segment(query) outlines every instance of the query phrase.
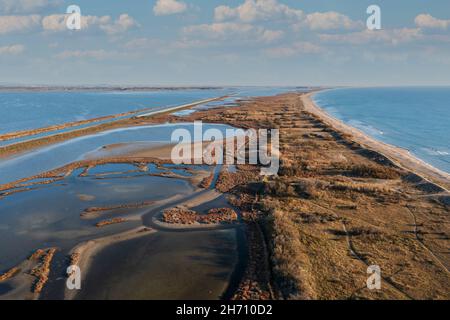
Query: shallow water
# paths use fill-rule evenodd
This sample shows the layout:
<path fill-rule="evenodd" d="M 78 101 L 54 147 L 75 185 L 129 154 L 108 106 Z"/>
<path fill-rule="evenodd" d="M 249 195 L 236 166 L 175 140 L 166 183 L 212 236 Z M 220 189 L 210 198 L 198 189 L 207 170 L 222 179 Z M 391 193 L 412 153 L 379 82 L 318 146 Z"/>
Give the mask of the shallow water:
<path fill-rule="evenodd" d="M 151 164 L 148 173 L 128 164 L 105 164 L 89 170 L 88 175 L 80 178 L 83 168 L 74 171 L 70 177 L 51 184 L 31 187 L 35 189 L 10 195 L 0 199 L 0 272 L 15 266 L 39 248 L 56 247 L 62 249 L 56 254 L 48 286 L 44 290 L 44 298 L 61 297 L 68 252 L 76 245 L 87 240 L 118 233 L 146 223 L 154 213 L 151 208 L 110 210 L 91 220 L 80 219 L 80 214 L 87 208 L 120 205 L 152 200 L 163 200 L 175 195 L 191 197 L 194 189 L 186 180 L 148 176 L 162 170 Z M 216 299 L 221 297 L 229 286 L 238 278 L 243 269 L 245 241 L 241 227 L 230 226 L 226 228 L 218 227 L 213 230 L 158 231 L 154 234 L 115 244 L 101 251 L 95 258 L 78 298 L 83 299 L 119 298 L 130 299 Z M 71 103 L 64 104 L 68 96 L 64 93 L 0 93 L 0 111 L 0 133 L 89 118 L 101 115 L 129 111 L 134 98 L 148 100 L 146 95 L 132 93 L 118 94 L 119 98 L 111 96 L 116 93 L 70 93 L 82 108 L 70 110 Z M 170 142 L 172 130 L 183 127 L 193 133 L 193 124 L 175 124 L 127 128 L 108 131 L 93 135 L 77 138 L 4 160 L 0 161 L 0 185 L 60 167 L 99 151 L 103 146 L 123 143 L 159 144 Z M 231 103 L 236 99 L 254 96 L 272 95 L 294 89 L 290 88 L 227 88 L 240 93 L 226 102 Z M 95 228 L 96 222 L 118 216 L 125 217 L 136 214 L 145 214 L 142 220 L 131 221 L 102 228 Z M 225 198 L 221 197 L 215 201 L 204 204 L 194 209 L 203 212 L 215 207 L 227 205 Z M 166 169 L 185 177 L 191 176 L 192 172 L 183 168 L 166 165 Z M 199 100 L 198 96 L 180 95 L 177 104 Z M 216 128 L 224 132 L 232 127 L 220 125 L 204 125 L 204 129 Z M 111 109 L 107 108 L 111 98 L 122 101 Z M 0 295 L 12 289 L 3 284 L 0 288 Z M 190 166 L 192 170 L 212 170 L 203 166 Z M 207 103 L 197 108 L 213 108 L 217 103 Z M 16 94 L 21 96 L 16 105 L 8 103 L 17 98 Z M 213 96 L 222 95 L 215 92 L 207 91 Z M 83 99 L 92 103 L 80 104 Z M 124 100 L 129 108 L 122 108 Z M 103 101 L 98 105 L 94 102 L 98 99 Z M 140 104 L 137 109 L 149 106 Z M 6 112 L 9 117 L 2 117 L 2 113 Z M 30 115 L 20 116 L 29 111 Z"/>
<path fill-rule="evenodd" d="M 224 88 L 202 90 L 196 89 L 143 91 L 90 91 L 32 92 L 21 91 L 17 92 L 0 92 L 0 134 L 17 131 L 34 129 L 71 122 L 90 119 L 148 108 L 155 109 L 167 108 L 212 98 L 228 95 L 234 95 L 226 101 L 232 102 L 236 99 L 252 96 L 266 96 L 298 89 L 290 87 L 226 87 Z M 205 105 L 213 106 L 213 102 Z"/>
<path fill-rule="evenodd" d="M 0 200 L 0 271 L 8 270 L 30 256 L 37 248 L 58 247 L 58 252 L 53 262 L 49 281 L 43 292 L 42 299 L 62 299 L 65 283 L 65 273 L 70 249 L 85 241 L 114 234 L 140 226 L 164 208 L 173 206 L 181 200 L 157 208 L 148 207 L 136 209 L 116 209 L 100 212 L 99 217 L 88 220 L 80 219 L 80 212 L 89 207 L 115 206 L 153 200 L 163 200 L 176 195 L 186 198 L 193 197 L 194 189 L 186 180 L 153 176 L 148 175 L 165 171 L 191 174 L 197 170 L 213 170 L 213 168 L 200 165 L 190 166 L 165 165 L 161 169 L 149 163 L 147 172 L 129 164 L 106 164 L 90 169 L 85 176 L 79 176 L 83 169 L 77 169 L 66 179 L 47 185 L 39 186 L 35 189 L 7 196 Z M 245 242 L 242 228 L 238 225 L 219 227 L 208 230 L 159 230 L 155 233 L 111 245 L 102 250 L 95 256 L 82 284 L 82 290 L 78 292 L 77 299 L 218 299 L 228 292 L 229 287 L 233 287 L 243 272 Z M 95 228 L 95 222 L 116 217 L 128 217 L 136 214 L 143 215 L 142 219 L 101 228 Z M 193 209 L 206 213 L 210 208 L 229 206 L 224 196 Z M 12 289 L 8 284 L 0 287 L 0 297 Z"/>
<path fill-rule="evenodd" d="M 77 294 L 77 299 L 219 299 L 227 288 L 236 263 L 238 258 L 236 239 L 236 229 L 195 232 L 174 233 L 158 231 L 154 234 L 110 246 L 97 255 L 84 283 L 85 287 Z"/>
<path fill-rule="evenodd" d="M 35 249 L 56 246 L 64 249 L 68 249 L 89 238 L 107 235 L 139 225 L 140 222 L 128 222 L 103 228 L 95 228 L 94 224 L 100 220 L 112 218 L 118 214 L 131 214 L 143 209 L 123 209 L 102 213 L 100 218 L 89 220 L 80 219 L 80 214 L 88 207 L 102 207 L 164 199 L 177 195 L 187 195 L 193 190 L 189 183 L 183 180 L 166 178 L 147 175 L 153 171 L 137 174 L 121 174 L 118 179 L 116 174 L 99 180 L 96 176 L 78 177 L 76 172 L 64 180 L 50 185 L 45 185 L 33 190 L 10 195 L 0 200 L 0 270 L 11 268 L 29 256 Z M 124 165 L 107 165 L 112 173 L 125 169 Z M 131 168 L 126 164 L 126 170 Z M 101 172 L 106 172 L 104 166 Z M 9 245 L 14 242 L 14 246 Z"/>
<path fill-rule="evenodd" d="M 141 92 L 110 92 L 106 91 L 100 92 L 0 92 L 0 134 L 2 133 L 33 129 L 75 121 L 84 120 L 147 108 L 169 107 L 220 96 L 230 93 L 231 89 L 215 89 L 213 90 L 164 90 Z"/>
<path fill-rule="evenodd" d="M 176 129 L 186 129 L 193 133 L 193 124 L 188 123 L 184 124 L 177 124 L 157 125 L 127 128 L 111 130 L 96 134 L 73 139 L 8 159 L 0 161 L 0 184 L 3 184 L 48 171 L 65 165 L 77 160 L 83 159 L 86 154 L 97 150 L 101 150 L 103 146 L 120 143 L 140 142 L 160 144 L 170 142 L 172 133 Z M 212 124 L 203 124 L 203 130 L 214 128 L 218 129 L 225 135 L 226 129 L 233 129 L 232 127 L 224 125 Z M 198 141 L 203 137 L 199 137 Z"/>
<path fill-rule="evenodd" d="M 355 127 L 381 141 L 407 149 L 413 154 L 419 158 L 446 172 L 450 173 L 450 87 L 413 87 L 409 88 L 350 88 L 329 90 L 317 93 L 314 97 L 315 102 L 330 114 L 350 125 Z"/>

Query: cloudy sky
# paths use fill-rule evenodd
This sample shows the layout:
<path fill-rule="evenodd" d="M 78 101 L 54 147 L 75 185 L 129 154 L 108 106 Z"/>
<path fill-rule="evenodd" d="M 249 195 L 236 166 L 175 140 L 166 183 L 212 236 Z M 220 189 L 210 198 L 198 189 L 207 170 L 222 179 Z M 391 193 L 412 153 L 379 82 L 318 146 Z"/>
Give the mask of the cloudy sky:
<path fill-rule="evenodd" d="M 193 0 L 0 0 L 0 84 L 109 84 L 132 85 L 450 85 L 450 0 Z M 72 4 L 79 5 L 82 16 L 82 29 L 78 31 L 68 30 L 65 25 L 65 10 Z M 369 31 L 366 26 L 367 7 L 372 4 L 380 5 L 382 15 L 382 30 Z"/>

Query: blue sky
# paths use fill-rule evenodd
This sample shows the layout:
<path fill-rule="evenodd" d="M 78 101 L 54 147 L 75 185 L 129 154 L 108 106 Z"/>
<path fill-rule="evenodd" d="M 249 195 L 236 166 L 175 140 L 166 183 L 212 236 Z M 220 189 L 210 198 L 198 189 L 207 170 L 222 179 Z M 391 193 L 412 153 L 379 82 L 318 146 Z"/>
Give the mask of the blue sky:
<path fill-rule="evenodd" d="M 105 84 L 128 85 L 450 85 L 450 0 L 251 0 L 70 0 L 0 0 L 0 84 L 57 84 L 64 85 L 79 84 L 86 85 Z M 67 30 L 64 23 L 66 8 L 72 4 L 79 5 L 82 15 L 82 29 L 78 31 Z M 369 31 L 366 26 L 367 6 L 375 4 L 381 8 L 382 30 Z"/>

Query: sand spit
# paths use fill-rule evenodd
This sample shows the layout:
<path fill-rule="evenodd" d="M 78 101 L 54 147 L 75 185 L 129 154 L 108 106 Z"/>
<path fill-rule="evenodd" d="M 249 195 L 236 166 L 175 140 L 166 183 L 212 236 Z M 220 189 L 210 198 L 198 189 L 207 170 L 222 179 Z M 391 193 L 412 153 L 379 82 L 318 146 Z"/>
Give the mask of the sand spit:
<path fill-rule="evenodd" d="M 0 275 L 0 282 L 5 281 L 11 278 L 16 275 L 16 274 L 20 272 L 20 269 L 16 267 L 14 267 L 12 268 L 6 272 Z"/>
<path fill-rule="evenodd" d="M 94 225 L 98 228 L 100 228 L 111 225 L 116 224 L 127 222 L 129 220 L 122 218 L 111 218 L 113 219 L 104 220 L 97 223 Z"/>
<path fill-rule="evenodd" d="M 159 114 L 169 113 L 182 110 L 191 108 L 198 105 L 205 104 L 210 102 L 222 100 L 227 98 L 229 96 L 223 96 L 225 97 L 220 97 L 202 100 L 191 103 L 186 104 L 174 107 L 161 110 L 152 111 L 145 114 L 139 115 L 138 114 L 137 118 L 144 118 L 152 116 Z"/>
<path fill-rule="evenodd" d="M 37 280 L 32 288 L 33 292 L 39 294 L 42 290 L 45 284 L 47 283 L 50 272 L 50 266 L 53 258 L 58 248 L 50 248 L 45 250 L 38 250 L 41 252 L 37 252 L 30 257 L 30 260 L 40 260 L 39 265 L 32 269 L 31 274 L 37 278 Z"/>
<path fill-rule="evenodd" d="M 142 109 L 123 113 L 100 117 L 84 120 L 71 122 L 63 124 L 50 126 L 36 129 L 32 130 L 24 130 L 0 135 L 0 141 L 6 141 L 23 137 L 36 135 L 49 132 L 65 129 L 73 127 L 80 126 L 92 123 L 114 119 L 131 115 L 136 114 L 150 110 L 149 108 Z"/>
<path fill-rule="evenodd" d="M 138 118 L 134 117 L 112 121 L 66 132 L 58 133 L 40 138 L 33 139 L 8 145 L 0 148 L 0 158 L 5 158 L 10 156 L 16 154 L 50 145 L 56 143 L 65 141 L 73 138 L 80 137 L 105 131 L 115 129 L 161 123 L 165 123 L 164 119 L 169 116 L 172 112 L 191 108 L 197 105 L 205 103 L 204 101 L 193 102 L 193 103 L 168 109 L 156 111 Z M 223 96 L 208 100 L 211 101 L 219 101 L 228 98 L 228 96 Z"/>
<path fill-rule="evenodd" d="M 55 254 L 59 248 L 48 248 L 46 249 L 38 249 L 27 259 L 1 276 L 0 277 L 0 281 L 10 286 L 12 289 L 8 292 L 0 297 L 0 299 L 4 299 L 8 300 L 13 299 L 24 299 L 31 300 L 38 299 L 41 292 L 48 280 L 51 269 L 51 264 Z"/>
<path fill-rule="evenodd" d="M 99 217 L 101 212 L 110 211 L 120 209 L 133 209 L 147 207 L 155 204 L 155 201 L 143 201 L 143 202 L 118 205 L 113 206 L 97 207 L 90 207 L 84 210 L 79 216 L 83 219 L 93 219 Z"/>
<path fill-rule="evenodd" d="M 139 227 L 125 232 L 87 241 L 80 244 L 71 250 L 70 255 L 70 263 L 79 267 L 81 271 L 81 276 L 83 280 L 88 271 L 91 263 L 96 254 L 104 248 L 115 243 L 132 239 L 144 236 L 157 231 L 147 227 Z M 66 289 L 65 294 L 65 299 L 72 299 L 76 298 L 76 290 L 70 290 Z"/>
<path fill-rule="evenodd" d="M 259 98 L 241 102 L 239 106 L 200 111 L 184 117 L 162 115 L 153 117 L 151 121 L 187 122 L 201 119 L 205 122 L 227 124 L 241 128 L 280 128 L 280 174 L 276 177 L 260 177 L 258 166 L 236 165 L 236 172 L 221 171 L 214 190 L 198 190 L 191 196 L 168 206 L 177 209 L 167 217 L 179 222 L 192 221 L 194 207 L 213 201 L 226 192 L 230 204 L 241 212 L 245 226 L 249 250 L 246 271 L 233 297 L 237 299 L 448 299 L 450 286 L 448 245 L 449 229 L 448 203 L 440 199 L 449 199 L 445 189 L 431 182 L 433 177 L 412 172 L 391 154 L 376 151 L 349 132 L 344 132 L 326 120 L 325 115 L 313 112 L 302 94 L 284 94 L 279 96 Z M 71 258 L 86 273 L 93 256 L 107 245 L 154 231 L 147 228 L 139 228 L 128 232 L 85 242 L 71 251 Z M 124 157 L 82 161 L 48 173 L 58 178 L 77 168 L 114 161 L 118 163 L 142 163 L 150 159 L 142 156 L 146 151 L 142 150 Z M 385 278 L 390 280 L 384 284 L 381 291 L 366 290 L 367 265 L 379 264 Z M 163 223 L 163 211 L 153 216 L 155 227 L 195 229 L 196 225 Z M 77 292 L 68 292 L 66 296 L 73 298 Z M 155 156 L 154 163 L 164 163 Z M 7 281 L 20 277 L 20 273 Z M 441 185 L 448 186 L 443 179 Z"/>
<path fill-rule="evenodd" d="M 423 173 L 424 178 L 399 163 L 394 156 L 376 151 L 359 142 L 352 134 L 343 132 L 306 107 L 302 94 L 283 94 L 277 96 L 252 99 L 243 103 L 237 108 L 231 107 L 197 112 L 183 118 L 183 122 L 201 119 L 205 122 L 228 124 L 240 128 L 278 128 L 280 132 L 280 150 L 281 156 L 279 176 L 263 179 L 258 174 L 258 167 L 253 173 L 238 168 L 235 174 L 221 173 L 216 188 L 229 194 L 229 201 L 245 215 L 253 217 L 246 223 L 250 250 L 262 253 L 262 259 L 249 252 L 248 268 L 257 261 L 259 266 L 267 265 L 267 269 L 257 278 L 250 269 L 243 277 L 237 295 L 237 299 L 264 297 L 290 299 L 448 299 L 450 257 L 447 252 L 449 234 L 448 193 L 432 181 L 437 180 Z M 367 268 L 371 264 L 380 265 L 388 282 L 381 291 L 371 291 L 366 288 Z M 261 231 L 264 236 L 254 236 L 253 229 Z M 363 260 L 355 260 L 353 253 L 357 253 Z M 448 185 L 448 180 L 442 180 L 441 186 Z"/>
<path fill-rule="evenodd" d="M 331 116 L 322 109 L 315 105 L 315 104 L 312 100 L 313 93 L 302 95 L 302 99 L 305 110 L 310 112 L 316 115 L 335 130 L 337 130 L 346 135 L 351 136 L 353 140 L 369 150 L 374 150 L 395 163 L 398 166 L 411 171 L 427 180 L 429 179 L 440 186 L 444 191 L 450 192 L 450 174 L 446 173 L 413 156 L 411 153 L 404 149 L 391 145 L 382 142 L 377 140 Z"/>
<path fill-rule="evenodd" d="M 211 173 L 210 175 L 204 178 L 201 182 L 199 186 L 202 188 L 206 189 L 210 188 L 214 178 L 214 173 Z"/>

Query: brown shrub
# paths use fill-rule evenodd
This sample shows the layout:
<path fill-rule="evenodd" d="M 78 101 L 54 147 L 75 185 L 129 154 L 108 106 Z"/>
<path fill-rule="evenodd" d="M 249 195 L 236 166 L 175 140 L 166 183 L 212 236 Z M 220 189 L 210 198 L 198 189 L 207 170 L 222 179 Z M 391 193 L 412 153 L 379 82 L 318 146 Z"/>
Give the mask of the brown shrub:
<path fill-rule="evenodd" d="M 325 190 L 327 184 L 321 181 L 305 179 L 304 179 L 297 181 L 294 185 L 296 191 L 298 195 L 306 199 L 318 199 L 323 197 L 324 195 L 324 188 Z"/>
<path fill-rule="evenodd" d="M 17 274 L 19 271 L 20 273 L 20 269 L 16 267 L 15 267 L 2 274 L 0 274 L 0 282 L 5 281 L 11 278 Z"/>
<path fill-rule="evenodd" d="M 162 219 L 165 223 L 174 224 L 183 224 L 190 225 L 198 223 L 203 224 L 231 223 L 238 219 L 237 213 L 230 208 L 215 208 L 208 211 L 208 214 L 204 215 L 199 214 L 194 211 L 182 208 L 172 208 L 164 211 Z"/>
<path fill-rule="evenodd" d="M 99 222 L 94 225 L 98 228 L 104 227 L 109 225 L 122 223 L 127 221 L 126 219 L 122 218 L 112 218 L 114 219 L 104 220 Z"/>
<path fill-rule="evenodd" d="M 347 175 L 357 177 L 367 178 L 384 179 L 398 179 L 400 176 L 399 172 L 393 168 L 385 166 L 369 164 L 359 164 L 357 165 L 351 165 L 347 167 Z"/>
<path fill-rule="evenodd" d="M 205 189 L 210 188 L 212 182 L 214 178 L 214 173 L 211 173 L 211 174 L 203 179 L 202 180 L 199 186 Z"/>
<path fill-rule="evenodd" d="M 311 268 L 309 259 L 299 238 L 297 227 L 294 222 L 290 219 L 286 213 L 279 210 L 275 210 L 268 220 L 268 233 L 270 236 L 270 245 L 272 269 L 275 283 L 281 294 L 286 299 L 315 299 L 315 294 L 313 280 L 307 271 Z"/>
<path fill-rule="evenodd" d="M 297 196 L 297 194 L 294 187 L 288 182 L 282 181 L 278 179 L 277 180 L 266 183 L 265 186 L 264 193 L 267 194 L 274 196 L 281 197 L 292 197 Z"/>

